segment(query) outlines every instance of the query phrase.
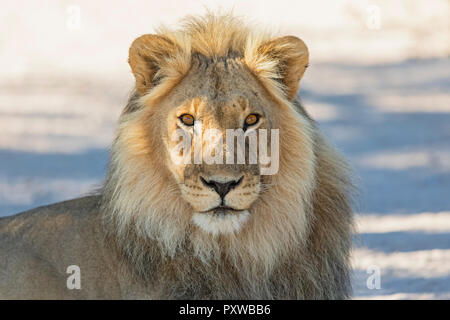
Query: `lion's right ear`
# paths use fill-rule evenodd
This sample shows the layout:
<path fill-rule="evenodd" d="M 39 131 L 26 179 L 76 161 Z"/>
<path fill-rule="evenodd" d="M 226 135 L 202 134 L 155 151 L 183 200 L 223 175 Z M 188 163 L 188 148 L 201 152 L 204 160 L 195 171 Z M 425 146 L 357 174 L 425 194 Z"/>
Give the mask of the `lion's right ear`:
<path fill-rule="evenodd" d="M 176 45 L 171 41 L 161 36 L 149 34 L 145 35 L 142 35 L 133 42 L 129 50 L 129 62 L 136 81 L 136 88 L 139 94 L 143 95 L 157 83 L 160 69 L 165 60 L 174 55 L 177 50 Z"/>
<path fill-rule="evenodd" d="M 309 55 L 307 46 L 302 40 L 294 36 L 284 36 L 269 41 L 262 44 L 258 49 L 258 53 L 269 60 L 277 63 L 276 71 L 278 80 L 282 82 L 285 88 L 287 97 L 290 100 L 294 99 L 299 88 L 299 82 L 303 75 L 308 65 Z"/>

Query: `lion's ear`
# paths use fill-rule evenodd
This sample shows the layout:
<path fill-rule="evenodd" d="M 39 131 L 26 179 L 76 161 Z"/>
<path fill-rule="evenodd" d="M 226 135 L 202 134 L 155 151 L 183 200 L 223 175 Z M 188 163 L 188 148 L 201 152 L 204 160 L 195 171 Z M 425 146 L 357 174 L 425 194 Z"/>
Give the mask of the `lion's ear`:
<path fill-rule="evenodd" d="M 141 95 L 145 94 L 153 86 L 158 82 L 158 72 L 161 68 L 161 64 L 170 57 L 173 56 L 177 49 L 175 44 L 166 38 L 156 35 L 146 34 L 148 35 L 142 35 L 133 42 L 129 50 L 129 63 L 136 80 L 136 88 Z"/>
<path fill-rule="evenodd" d="M 303 75 L 308 64 L 309 58 L 308 48 L 302 40 L 294 36 L 285 36 L 270 40 L 262 44 L 258 49 L 259 54 L 266 56 L 270 60 L 277 62 L 277 73 L 280 78 L 279 79 L 285 86 L 288 99 L 291 100 L 296 96 L 299 88 L 299 82 Z"/>

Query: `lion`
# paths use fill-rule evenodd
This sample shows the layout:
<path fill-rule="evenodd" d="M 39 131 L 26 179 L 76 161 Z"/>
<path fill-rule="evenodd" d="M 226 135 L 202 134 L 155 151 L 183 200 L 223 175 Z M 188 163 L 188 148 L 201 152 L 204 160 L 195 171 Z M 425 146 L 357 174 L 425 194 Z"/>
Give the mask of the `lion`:
<path fill-rule="evenodd" d="M 271 36 L 232 14 L 209 14 L 199 17 L 187 17 L 179 29 L 161 28 L 156 33 L 141 36 L 132 43 L 129 52 L 129 63 L 135 79 L 135 89 L 121 115 L 112 148 L 106 180 L 100 191 L 88 196 L 38 208 L 0 220 L 0 298 L 9 299 L 344 299 L 351 297 L 349 256 L 353 229 L 352 206 L 352 180 L 348 164 L 326 140 L 315 122 L 302 107 L 297 96 L 300 81 L 308 65 L 309 55 L 306 43 L 294 36 Z M 199 133 L 194 125 L 202 121 L 202 130 L 214 129 L 220 133 L 232 128 L 248 132 L 278 129 L 278 170 L 273 174 L 262 175 L 263 163 L 237 163 L 175 162 L 171 157 L 179 141 L 172 137 L 174 132 L 182 132 L 191 137 Z M 245 138 L 244 147 L 249 147 L 250 139 Z M 229 151 L 225 142 L 222 147 Z"/>

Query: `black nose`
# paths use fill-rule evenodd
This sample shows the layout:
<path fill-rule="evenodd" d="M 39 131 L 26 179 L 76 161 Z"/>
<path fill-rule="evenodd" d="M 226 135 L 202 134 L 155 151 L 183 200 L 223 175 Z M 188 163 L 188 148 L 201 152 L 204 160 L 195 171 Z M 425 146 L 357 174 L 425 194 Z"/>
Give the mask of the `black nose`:
<path fill-rule="evenodd" d="M 222 199 L 233 189 L 241 183 L 243 179 L 243 177 L 242 177 L 238 180 L 232 180 L 225 182 L 218 182 L 213 180 L 207 181 L 202 177 L 200 177 L 200 178 L 202 182 L 205 186 L 211 187 L 219 194 Z"/>

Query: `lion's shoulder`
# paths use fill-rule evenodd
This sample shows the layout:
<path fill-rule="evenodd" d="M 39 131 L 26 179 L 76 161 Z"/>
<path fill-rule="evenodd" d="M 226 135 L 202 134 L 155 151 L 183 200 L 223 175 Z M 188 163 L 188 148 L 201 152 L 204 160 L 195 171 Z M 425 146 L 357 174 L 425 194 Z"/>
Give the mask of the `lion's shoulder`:
<path fill-rule="evenodd" d="M 74 293 L 67 290 L 66 285 L 67 271 L 69 266 L 77 265 L 82 272 L 84 281 L 81 290 L 76 294 L 86 297 L 102 297 L 105 293 L 96 289 L 100 280 L 105 281 L 103 276 L 111 278 L 110 268 L 104 267 L 109 258 L 105 249 L 104 236 L 100 222 L 100 196 L 89 196 L 44 206 L 9 217 L 0 218 L 0 291 L 7 290 L 7 297 L 29 297 L 50 298 L 71 297 Z"/>
<path fill-rule="evenodd" d="M 23 237 L 27 235 L 32 235 L 33 231 L 37 229 L 41 230 L 50 229 L 53 233 L 68 227 L 79 221 L 88 220 L 95 217 L 98 213 L 98 208 L 100 204 L 100 196 L 88 196 L 80 198 L 65 201 L 39 207 L 10 216 L 6 217 L 0 218 L 0 238 L 9 237 Z"/>
<path fill-rule="evenodd" d="M 89 196 L 70 200 L 43 206 L 8 217 L 0 218 L 0 242 L 14 245 L 28 245 L 34 248 L 44 247 L 62 241 L 69 241 L 73 238 L 81 237 L 87 232 L 91 232 L 98 223 L 99 216 L 100 196 Z"/>

